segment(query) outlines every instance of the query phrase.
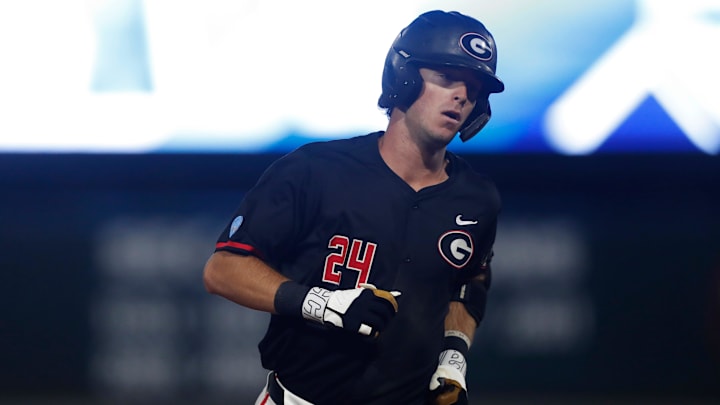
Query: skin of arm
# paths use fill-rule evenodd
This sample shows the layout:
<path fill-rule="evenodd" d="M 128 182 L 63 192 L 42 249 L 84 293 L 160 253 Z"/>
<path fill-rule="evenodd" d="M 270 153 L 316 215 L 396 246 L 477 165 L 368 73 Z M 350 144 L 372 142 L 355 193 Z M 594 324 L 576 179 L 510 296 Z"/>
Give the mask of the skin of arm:
<path fill-rule="evenodd" d="M 463 303 L 454 301 L 449 303 L 449 311 L 445 319 L 445 330 L 455 330 L 464 333 L 469 339 L 472 342 L 477 326 L 476 322 L 466 309 Z"/>
<path fill-rule="evenodd" d="M 289 279 L 270 267 L 260 259 L 252 255 L 245 256 L 222 251 L 218 251 L 212 254 L 206 263 L 203 273 L 204 286 L 209 293 L 223 297 L 240 305 L 253 309 L 271 313 L 276 313 L 274 305 L 274 298 L 280 284 Z"/>
<path fill-rule="evenodd" d="M 449 304 L 449 310 L 445 320 L 445 330 L 455 330 L 464 333 L 472 343 L 477 326 L 479 326 L 473 317 L 469 313 L 463 303 L 455 301 L 451 301 Z M 484 281 L 486 275 L 482 274 L 474 278 L 477 280 Z"/>

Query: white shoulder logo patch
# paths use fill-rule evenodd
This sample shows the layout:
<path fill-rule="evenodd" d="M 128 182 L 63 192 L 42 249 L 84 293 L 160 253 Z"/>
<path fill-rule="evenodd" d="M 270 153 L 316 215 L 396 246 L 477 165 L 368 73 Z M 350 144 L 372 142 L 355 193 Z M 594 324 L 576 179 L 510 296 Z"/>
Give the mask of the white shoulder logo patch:
<path fill-rule="evenodd" d="M 232 221 L 229 232 L 229 237 L 231 238 L 237 231 L 240 227 L 243 222 L 244 218 L 243 216 L 238 216 Z"/>

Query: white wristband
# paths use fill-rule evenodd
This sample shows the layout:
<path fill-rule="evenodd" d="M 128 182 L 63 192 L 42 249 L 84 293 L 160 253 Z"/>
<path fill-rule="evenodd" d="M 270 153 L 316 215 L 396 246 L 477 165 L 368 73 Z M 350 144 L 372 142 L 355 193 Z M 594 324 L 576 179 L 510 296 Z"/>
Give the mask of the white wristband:
<path fill-rule="evenodd" d="M 446 330 L 444 336 L 447 337 L 457 337 L 463 340 L 466 344 L 469 350 L 471 343 L 472 343 L 469 337 L 464 333 L 460 331 L 456 330 Z"/>

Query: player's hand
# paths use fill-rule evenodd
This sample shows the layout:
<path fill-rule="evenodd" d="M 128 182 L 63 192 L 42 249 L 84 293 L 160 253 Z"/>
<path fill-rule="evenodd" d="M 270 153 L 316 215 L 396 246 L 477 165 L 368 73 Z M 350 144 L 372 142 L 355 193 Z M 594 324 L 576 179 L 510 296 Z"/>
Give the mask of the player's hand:
<path fill-rule="evenodd" d="M 370 284 L 362 284 L 360 288 L 331 291 L 318 287 L 311 288 L 306 297 L 303 312 L 303 317 L 319 321 L 325 324 L 344 329 L 367 336 L 376 337 L 385 329 L 398 310 L 398 304 L 396 298 L 402 294 L 398 291 L 391 291 L 381 290 Z M 312 310 L 309 314 L 304 308 Z"/>
<path fill-rule="evenodd" d="M 468 405 L 467 389 L 465 383 L 465 377 L 457 369 L 440 365 L 432 377 L 430 382 L 431 400 L 431 405 Z"/>

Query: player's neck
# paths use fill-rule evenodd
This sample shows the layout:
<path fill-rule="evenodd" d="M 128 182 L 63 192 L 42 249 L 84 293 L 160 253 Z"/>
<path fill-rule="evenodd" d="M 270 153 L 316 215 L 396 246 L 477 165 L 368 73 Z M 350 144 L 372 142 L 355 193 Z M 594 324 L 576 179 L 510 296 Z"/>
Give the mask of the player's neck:
<path fill-rule="evenodd" d="M 390 169 L 401 178 L 416 191 L 441 183 L 448 179 L 446 168 L 448 163 L 445 157 L 445 148 L 440 148 L 436 150 L 422 149 L 408 137 L 396 132 L 386 132 L 379 140 L 378 148 L 381 156 Z"/>

